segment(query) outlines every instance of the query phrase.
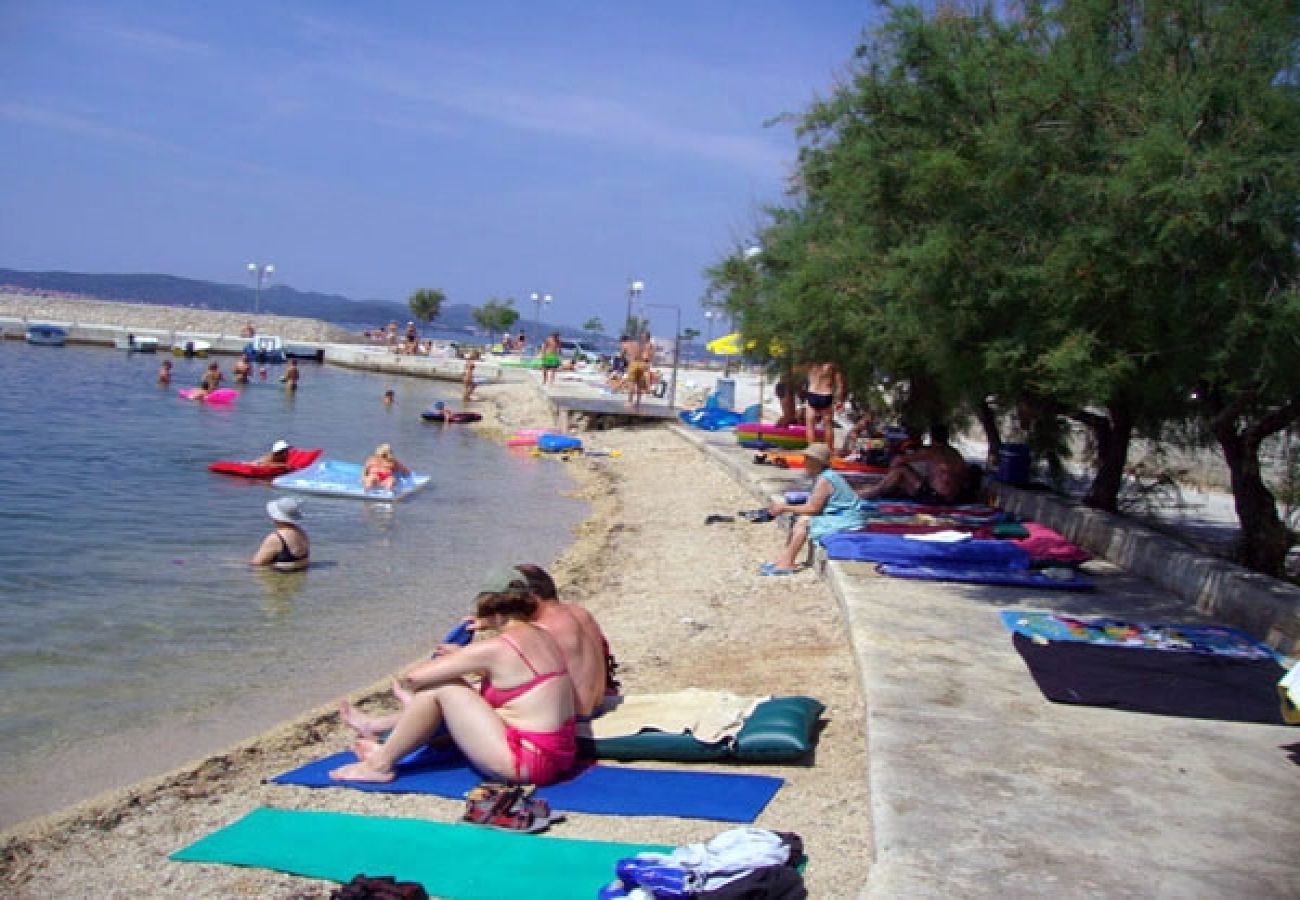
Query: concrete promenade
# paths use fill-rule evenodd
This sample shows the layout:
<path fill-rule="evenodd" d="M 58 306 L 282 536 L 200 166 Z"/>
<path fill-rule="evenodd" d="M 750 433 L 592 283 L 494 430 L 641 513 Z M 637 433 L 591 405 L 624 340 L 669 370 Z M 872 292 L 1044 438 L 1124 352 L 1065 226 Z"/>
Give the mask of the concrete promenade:
<path fill-rule="evenodd" d="M 832 561 L 819 568 L 838 598 L 849 632 L 867 710 L 867 757 L 875 846 L 862 848 L 867 897 L 1300 897 L 1300 728 L 1157 716 L 1048 702 L 1040 693 L 997 616 L 1001 609 L 1045 610 L 1155 622 L 1208 622 L 1215 604 L 1190 600 L 1103 559 L 1086 565 L 1098 588 L 1086 594 L 900 580 L 877 575 L 873 564 Z M 803 486 L 803 474 L 753 464 L 754 451 L 738 447 L 732 434 L 671 426 L 763 501 L 775 492 Z M 807 569 L 789 579 L 793 592 L 818 575 Z M 1166 565 L 1185 568 L 1188 559 L 1172 553 Z"/>

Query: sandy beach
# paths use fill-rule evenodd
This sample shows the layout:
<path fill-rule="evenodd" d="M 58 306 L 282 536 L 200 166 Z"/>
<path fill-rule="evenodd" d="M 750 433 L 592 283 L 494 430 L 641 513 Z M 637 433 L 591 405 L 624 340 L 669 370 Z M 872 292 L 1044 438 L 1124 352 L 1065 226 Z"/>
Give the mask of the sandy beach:
<path fill-rule="evenodd" d="M 810 858 L 806 879 L 811 896 L 856 896 L 866 879 L 870 841 L 862 701 L 842 617 L 829 587 L 811 572 L 774 580 L 756 576 L 757 562 L 772 557 L 782 537 L 773 525 L 744 522 L 705 525 L 706 516 L 756 507 L 759 502 L 700 451 L 665 427 L 641 426 L 587 435 L 589 445 L 621 450 L 619 457 L 587 457 L 567 464 L 592 512 L 572 545 L 552 568 L 564 599 L 585 604 L 601 622 L 618 658 L 625 693 L 650 693 L 697 687 L 757 695 L 811 694 L 828 706 L 817 750 L 806 766 L 753 765 L 741 770 L 779 775 L 788 781 L 755 825 L 802 835 Z M 326 897 L 335 885 L 258 870 L 169 862 L 167 855 L 260 806 L 416 817 L 449 823 L 459 817 L 462 803 L 431 797 L 264 785 L 262 779 L 347 746 L 348 738 L 332 706 L 315 708 L 266 733 L 177 769 L 9 830 L 0 839 L 0 883 L 9 897 L 87 896 Z M 708 840 L 727 826 L 700 820 L 573 815 L 552 830 L 553 836 L 678 844 Z M 486 386 L 480 390 L 483 439 L 498 440 L 515 427 L 551 424 L 538 387 L 529 382 Z M 354 698 L 375 709 L 386 702 L 386 683 L 358 686 Z"/>

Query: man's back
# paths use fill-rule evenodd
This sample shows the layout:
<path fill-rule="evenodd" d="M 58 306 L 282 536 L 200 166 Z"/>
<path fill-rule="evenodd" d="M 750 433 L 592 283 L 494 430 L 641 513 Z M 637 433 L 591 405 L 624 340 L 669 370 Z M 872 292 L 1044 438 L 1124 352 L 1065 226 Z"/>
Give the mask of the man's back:
<path fill-rule="evenodd" d="M 564 654 L 578 697 L 578 711 L 580 715 L 590 715 L 604 698 L 606 675 L 605 646 L 595 621 L 585 609 L 555 600 L 543 600 L 533 621 L 553 636 Z"/>

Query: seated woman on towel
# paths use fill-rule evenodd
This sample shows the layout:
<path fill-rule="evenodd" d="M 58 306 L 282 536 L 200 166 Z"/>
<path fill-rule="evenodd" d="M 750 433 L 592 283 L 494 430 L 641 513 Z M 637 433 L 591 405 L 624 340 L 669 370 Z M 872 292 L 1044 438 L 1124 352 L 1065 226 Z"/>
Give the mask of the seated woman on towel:
<path fill-rule="evenodd" d="M 575 688 L 559 646 L 551 636 L 531 622 L 538 604 L 522 574 L 514 570 L 491 578 L 478 595 L 476 606 L 477 631 L 494 630 L 497 635 L 415 665 L 393 687 L 405 707 L 382 743 L 373 737 L 376 723 L 345 703 L 340 706 L 343 720 L 360 733 L 352 748 L 360 761 L 331 771 L 331 779 L 342 781 L 388 782 L 394 779 L 396 761 L 429 741 L 442 724 L 473 766 L 485 775 L 519 783 L 549 784 L 557 781 L 573 767 L 576 752 L 575 729 Z M 468 675 L 481 677 L 477 690 L 465 680 Z"/>
<path fill-rule="evenodd" d="M 858 496 L 842 475 L 830 469 L 830 448 L 825 444 L 811 444 L 804 450 L 804 467 L 815 481 L 806 502 L 796 504 L 777 500 L 768 506 L 768 512 L 774 516 L 784 513 L 798 514 L 788 539 L 777 560 L 764 563 L 760 569 L 762 575 L 793 575 L 797 555 L 809 539 L 816 541 L 829 534 L 861 527 L 866 524 L 866 517 Z"/>

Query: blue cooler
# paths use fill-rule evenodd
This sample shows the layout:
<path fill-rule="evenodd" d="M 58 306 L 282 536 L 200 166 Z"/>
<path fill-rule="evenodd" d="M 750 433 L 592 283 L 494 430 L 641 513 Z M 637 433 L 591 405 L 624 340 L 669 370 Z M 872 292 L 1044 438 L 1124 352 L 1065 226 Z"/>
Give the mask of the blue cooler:
<path fill-rule="evenodd" d="M 723 409 L 735 409 L 735 380 L 727 378 L 719 378 L 716 384 L 716 388 L 715 392 L 717 407 Z"/>
<path fill-rule="evenodd" d="M 1024 485 L 1029 482 L 1030 466 L 1030 450 L 1027 444 L 1010 443 L 1002 445 L 999 452 L 998 466 L 996 476 L 998 480 L 1011 485 Z"/>

